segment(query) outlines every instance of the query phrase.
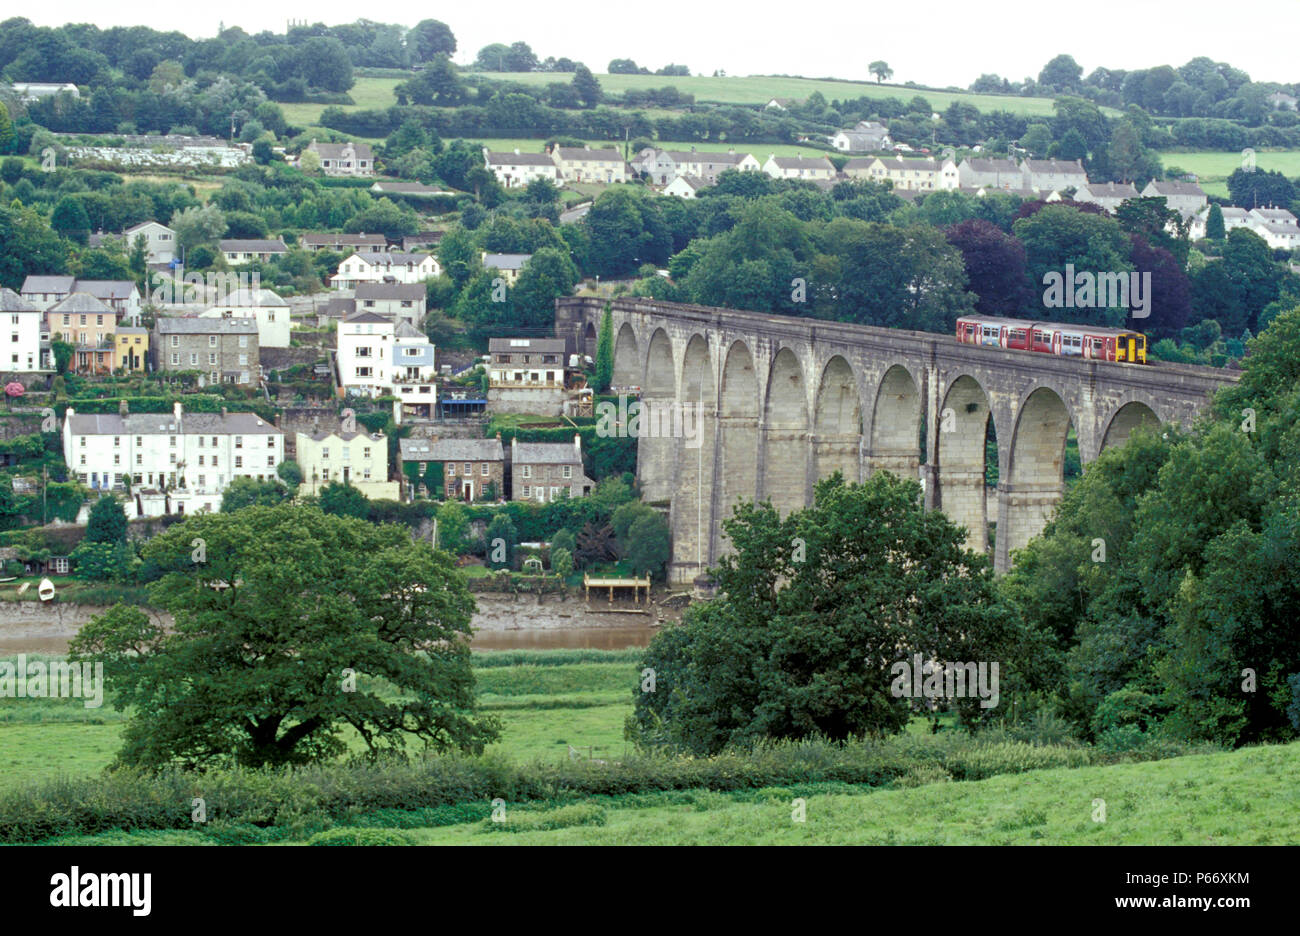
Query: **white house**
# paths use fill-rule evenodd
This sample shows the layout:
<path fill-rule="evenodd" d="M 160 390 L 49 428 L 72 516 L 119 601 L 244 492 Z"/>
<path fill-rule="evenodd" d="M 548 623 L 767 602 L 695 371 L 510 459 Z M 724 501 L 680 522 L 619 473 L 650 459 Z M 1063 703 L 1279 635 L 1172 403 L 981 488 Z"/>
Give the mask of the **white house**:
<path fill-rule="evenodd" d="M 593 149 L 588 145 L 581 148 L 556 146 L 551 153 L 560 178 L 567 182 L 593 182 L 610 184 L 627 181 L 627 163 L 617 149 Z"/>
<path fill-rule="evenodd" d="M 1207 205 L 1207 196 L 1198 184 L 1193 182 L 1152 180 L 1141 192 L 1141 197 L 1164 197 L 1168 208 L 1179 211 L 1184 219 L 1192 217 Z"/>
<path fill-rule="evenodd" d="M 65 93 L 74 98 L 79 98 L 80 94 L 78 86 L 72 83 L 43 83 L 17 82 L 12 85 L 12 89 L 22 103 L 35 103 L 43 98 L 52 97 Z"/>
<path fill-rule="evenodd" d="M 498 272 L 510 287 L 517 283 L 520 274 L 531 258 L 532 254 L 516 254 L 483 252 L 481 256 L 483 266 L 487 270 L 494 270 Z"/>
<path fill-rule="evenodd" d="M 906 158 L 876 158 L 871 161 L 868 177 L 877 182 L 891 181 L 895 190 L 905 190 L 928 191 L 936 189 L 940 166 L 934 159 Z"/>
<path fill-rule="evenodd" d="M 63 453 L 70 472 L 83 484 L 94 489 L 129 492 L 137 516 L 154 512 L 147 504 L 161 504 L 164 512 L 188 513 L 201 509 L 219 510 L 222 492 L 235 477 L 273 480 L 284 457 L 284 438 L 281 430 L 254 413 L 185 413 L 181 402 L 175 402 L 172 413 L 129 414 L 124 400 L 117 414 L 78 414 L 69 406 L 63 426 Z M 162 500 L 146 495 L 164 493 Z"/>
<path fill-rule="evenodd" d="M 1300 226 L 1295 215 L 1288 210 L 1277 208 L 1255 208 L 1248 213 L 1246 226 L 1264 239 L 1271 249 L 1294 250 L 1300 248 Z"/>
<path fill-rule="evenodd" d="M 147 242 L 147 261 L 152 264 L 168 264 L 176 257 L 176 231 L 156 221 L 147 221 L 127 229 L 121 233 L 129 250 L 139 236 L 143 235 Z"/>
<path fill-rule="evenodd" d="M 0 334 L 0 372 L 29 372 L 43 369 L 41 346 L 41 335 L 44 313 L 10 289 L 0 287 L 0 320 L 8 327 Z"/>
<path fill-rule="evenodd" d="M 485 147 L 483 151 L 486 168 L 493 173 L 504 188 L 516 188 L 525 186 L 535 179 L 544 178 L 558 185 L 562 183 L 557 165 L 553 157 L 546 153 L 523 153 L 517 148 L 510 152 L 494 152 Z"/>
<path fill-rule="evenodd" d="M 1130 199 L 1135 199 L 1139 197 L 1137 190 L 1131 183 L 1123 183 L 1109 182 L 1102 183 L 1092 182 L 1079 187 L 1074 196 L 1075 202 L 1096 204 L 1110 213 L 1114 213 L 1123 202 Z"/>
<path fill-rule="evenodd" d="M 265 262 L 274 257 L 284 255 L 289 250 L 281 239 L 221 239 L 219 243 L 219 248 L 229 264 L 234 266 L 256 262 Z"/>
<path fill-rule="evenodd" d="M 374 175 L 374 163 L 372 147 L 368 144 L 359 142 L 331 143 L 320 143 L 313 140 L 304 150 L 314 152 L 320 159 L 321 169 L 324 175 L 369 177 Z"/>
<path fill-rule="evenodd" d="M 958 167 L 959 187 L 1013 190 L 1021 190 L 1024 186 L 1023 173 L 1014 161 L 1009 159 L 975 159 L 965 159 Z"/>
<path fill-rule="evenodd" d="M 300 432 L 296 434 L 295 455 L 303 474 L 303 491 L 308 494 L 319 494 L 320 488 L 330 482 L 343 482 L 355 487 L 368 498 L 397 500 L 400 496 L 399 484 L 388 480 L 388 440 L 384 434 L 366 432 L 362 426 L 361 431 L 321 430 L 310 433 Z"/>
<path fill-rule="evenodd" d="M 363 396 L 376 397 L 391 394 L 400 398 L 404 409 L 408 406 L 425 410 L 422 415 L 432 415 L 436 403 L 435 348 L 426 335 L 405 322 L 396 321 L 372 311 L 359 311 L 338 321 L 336 349 L 340 383 L 347 392 Z"/>
<path fill-rule="evenodd" d="M 793 157 L 777 157 L 773 153 L 763 165 L 762 170 L 774 178 L 783 179 L 829 180 L 835 177 L 836 171 L 834 166 L 827 157 L 812 158 L 799 156 Z"/>
<path fill-rule="evenodd" d="M 431 419 L 436 416 L 437 392 L 435 346 L 425 334 L 404 321 L 399 321 L 395 326 L 390 377 L 390 392 L 400 400 L 401 416 Z"/>
<path fill-rule="evenodd" d="M 708 183 L 698 176 L 692 175 L 677 175 L 663 190 L 663 195 L 694 199 L 699 191 L 708 187 Z"/>
<path fill-rule="evenodd" d="M 841 152 L 858 153 L 879 151 L 887 149 L 892 145 L 892 140 L 886 127 L 875 121 L 861 121 L 852 129 L 841 130 L 829 137 L 829 141 L 834 148 Z"/>
<path fill-rule="evenodd" d="M 1224 224 L 1224 235 L 1235 228 L 1248 226 L 1249 218 L 1249 212 L 1243 208 L 1232 206 L 1220 206 Z M 1211 206 L 1208 205 L 1194 216 L 1189 227 L 1189 237 L 1193 240 L 1198 240 L 1206 237 L 1206 227 Z"/>
<path fill-rule="evenodd" d="M 441 273 L 437 258 L 427 252 L 405 253 L 387 251 L 354 254 L 340 263 L 337 273 L 331 277 L 331 284 L 338 289 L 354 288 L 361 283 L 389 283 L 416 284 Z"/>
<path fill-rule="evenodd" d="M 427 292 L 423 283 L 410 284 L 390 283 L 363 283 L 356 284 L 354 311 L 368 311 L 377 313 L 397 321 L 405 321 L 418 330 L 422 327 L 426 316 Z"/>
<path fill-rule="evenodd" d="M 1088 178 L 1080 161 L 1025 159 L 1021 164 L 1023 182 L 1021 187 L 1040 191 L 1059 192 L 1069 188 L 1079 189 L 1088 184 Z"/>
<path fill-rule="evenodd" d="M 211 306 L 200 313 L 200 317 L 217 318 L 251 318 L 257 323 L 259 348 L 273 347 L 278 348 L 289 348 L 291 327 L 289 303 L 269 289 L 249 289 L 245 288 L 227 297 L 223 303 Z"/>
<path fill-rule="evenodd" d="M 299 245 L 304 249 L 311 252 L 330 250 L 341 252 L 381 252 L 388 249 L 387 239 L 381 234 L 355 234 L 307 232 L 299 237 Z"/>

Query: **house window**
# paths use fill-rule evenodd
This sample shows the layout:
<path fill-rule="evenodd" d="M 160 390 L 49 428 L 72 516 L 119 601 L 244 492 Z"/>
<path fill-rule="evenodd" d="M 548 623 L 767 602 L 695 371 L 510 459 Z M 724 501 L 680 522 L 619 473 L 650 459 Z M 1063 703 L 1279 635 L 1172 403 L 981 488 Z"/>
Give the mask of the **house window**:
<path fill-rule="evenodd" d="M 113 442 L 115 448 L 120 447 L 120 437 L 114 437 Z"/>
<path fill-rule="evenodd" d="M 247 366 L 248 362 L 248 354 L 239 354 L 239 362 L 240 366 Z"/>
<path fill-rule="evenodd" d="M 137 453 L 136 460 L 136 465 L 142 465 L 143 461 L 142 460 L 142 453 Z"/>
<path fill-rule="evenodd" d="M 268 467 L 275 467 L 275 455 L 269 455 L 267 459 L 267 463 Z"/>
<path fill-rule="evenodd" d="M 171 353 L 171 364 L 179 367 L 180 358 L 179 354 L 175 353 Z"/>
<path fill-rule="evenodd" d="M 243 441 L 242 436 L 235 436 L 235 448 L 238 449 L 242 448 Z"/>
<path fill-rule="evenodd" d="M 120 465 L 120 454 L 114 454 L 114 465 Z"/>
<path fill-rule="evenodd" d="M 190 366 L 197 366 L 198 361 L 198 357 L 197 353 L 190 353 Z"/>
<path fill-rule="evenodd" d="M 267 436 L 267 443 L 266 443 L 269 448 L 274 448 L 275 444 L 275 436 Z"/>
<path fill-rule="evenodd" d="M 217 364 L 217 353 L 210 353 L 208 357 L 208 364 L 213 365 Z"/>
<path fill-rule="evenodd" d="M 464 463 L 464 474 L 467 476 L 472 474 L 472 463 Z"/>
<path fill-rule="evenodd" d="M 565 465 L 562 469 L 562 477 L 565 479 L 572 479 L 572 466 Z"/>
<path fill-rule="evenodd" d="M 531 466 L 524 465 L 521 469 L 521 474 L 522 478 L 526 479 L 530 479 L 532 476 L 532 470 Z"/>
<path fill-rule="evenodd" d="M 235 468 L 243 468 L 242 461 L 242 456 L 235 456 Z"/>
<path fill-rule="evenodd" d="M 209 335 L 209 347 L 217 347 L 218 340 L 216 335 Z"/>
<path fill-rule="evenodd" d="M 489 464 L 484 462 L 481 466 L 481 476 L 485 477 L 489 476 Z"/>
<path fill-rule="evenodd" d="M 175 348 L 179 346 L 179 336 L 175 335 L 171 337 L 171 347 Z"/>
<path fill-rule="evenodd" d="M 239 341 L 239 348 L 246 348 L 248 345 L 248 336 L 240 336 Z"/>
<path fill-rule="evenodd" d="M 448 477 L 454 477 L 456 473 L 455 470 L 455 463 L 448 463 L 447 468 Z M 84 455 L 83 457 L 83 464 L 84 462 Z"/>
<path fill-rule="evenodd" d="M 170 447 L 175 448 L 177 444 L 177 436 L 170 436 Z"/>
<path fill-rule="evenodd" d="M 80 457 L 80 464 L 85 466 L 86 462 L 86 456 L 83 452 Z"/>
<path fill-rule="evenodd" d="M 523 498 L 527 499 L 531 497 L 531 486 L 523 486 Z"/>

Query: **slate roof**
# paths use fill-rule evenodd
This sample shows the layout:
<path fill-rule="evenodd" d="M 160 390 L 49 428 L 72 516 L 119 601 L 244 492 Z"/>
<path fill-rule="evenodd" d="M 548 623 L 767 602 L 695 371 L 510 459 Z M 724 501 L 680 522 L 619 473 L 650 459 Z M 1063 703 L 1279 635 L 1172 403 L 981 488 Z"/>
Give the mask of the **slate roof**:
<path fill-rule="evenodd" d="M 343 157 L 345 148 L 351 147 L 358 160 L 372 160 L 372 149 L 369 144 L 358 142 L 336 143 L 324 143 L 313 141 L 308 148 L 314 150 L 321 158 L 338 159 Z"/>
<path fill-rule="evenodd" d="M 115 315 L 114 310 L 96 297 L 84 292 L 74 292 L 48 310 L 51 313 L 78 313 Z"/>
<path fill-rule="evenodd" d="M 489 339 L 489 354 L 525 353 L 551 353 L 564 354 L 567 344 L 565 339 L 548 339 L 534 338 L 530 339 L 493 338 Z M 515 342 L 527 342 L 519 345 Z"/>
<path fill-rule="evenodd" d="M 485 156 L 487 165 L 525 165 L 554 166 L 553 157 L 545 153 L 501 152 L 488 151 Z"/>
<path fill-rule="evenodd" d="M 543 443 L 517 442 L 512 448 L 513 464 L 582 464 L 582 457 L 573 443 Z"/>
<path fill-rule="evenodd" d="M 0 312 L 39 312 L 37 309 L 12 290 L 7 288 L 0 288 Z"/>
<path fill-rule="evenodd" d="M 485 267 L 503 270 L 520 270 L 528 261 L 532 254 L 485 253 L 482 262 Z"/>
<path fill-rule="evenodd" d="M 1173 181 L 1153 181 L 1148 184 L 1160 196 L 1180 195 L 1189 196 L 1205 197 L 1205 193 L 1199 184 L 1193 182 Z"/>
<path fill-rule="evenodd" d="M 415 301 L 427 299 L 426 288 L 423 284 L 370 283 L 357 283 L 355 290 L 355 300 L 411 300 Z"/>
<path fill-rule="evenodd" d="M 210 318 L 194 316 L 184 317 L 162 317 L 157 320 L 156 327 L 160 335 L 175 334 L 212 334 L 216 333 L 257 335 L 258 329 L 256 321 L 250 317 Z"/>
<path fill-rule="evenodd" d="M 286 252 L 288 248 L 282 240 L 260 239 L 221 239 L 218 248 L 224 252 Z"/>
<path fill-rule="evenodd" d="M 226 298 L 226 302 L 213 303 L 212 307 L 216 308 L 235 307 L 287 307 L 289 303 L 273 291 L 266 289 L 253 290 L 248 288 L 238 290 Z"/>
<path fill-rule="evenodd" d="M 124 417 L 117 413 L 105 414 L 74 414 L 69 416 L 71 433 L 75 435 L 166 435 L 186 433 L 203 434 L 282 434 L 280 429 L 253 413 L 239 412 L 225 414 L 184 412 L 179 423 L 173 413 L 129 414 Z"/>
<path fill-rule="evenodd" d="M 25 279 L 20 292 L 33 294 L 46 293 L 70 293 L 76 280 L 71 276 L 45 276 L 29 275 Z"/>
<path fill-rule="evenodd" d="M 561 159 L 568 161 L 582 160 L 593 161 L 612 161 L 619 162 L 623 161 L 621 154 L 616 149 L 590 149 L 575 147 L 557 147 L 556 151 Z"/>
<path fill-rule="evenodd" d="M 351 247 L 368 246 L 386 247 L 387 241 L 383 235 L 377 234 L 307 233 L 303 233 L 298 240 L 304 246 L 347 246 Z"/>
<path fill-rule="evenodd" d="M 459 462 L 464 461 L 504 461 L 504 451 L 500 439 L 449 439 L 436 440 L 418 439 L 399 439 L 399 449 L 402 460 L 409 461 Z"/>
<path fill-rule="evenodd" d="M 834 168 L 827 157 L 818 158 L 802 157 L 772 157 L 779 168 L 786 169 L 798 168 L 807 169 L 816 169 L 823 170 Z"/>

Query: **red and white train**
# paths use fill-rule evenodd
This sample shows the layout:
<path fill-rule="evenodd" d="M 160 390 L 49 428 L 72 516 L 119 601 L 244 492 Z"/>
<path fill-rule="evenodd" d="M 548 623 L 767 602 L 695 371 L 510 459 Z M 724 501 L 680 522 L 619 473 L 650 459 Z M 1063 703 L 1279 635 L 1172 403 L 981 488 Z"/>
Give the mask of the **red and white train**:
<path fill-rule="evenodd" d="M 1146 336 L 1142 333 L 1124 329 L 1113 329 L 1087 325 L 1074 325 L 984 316 L 965 316 L 956 320 L 956 338 L 961 343 L 1104 361 L 1146 364 Z"/>

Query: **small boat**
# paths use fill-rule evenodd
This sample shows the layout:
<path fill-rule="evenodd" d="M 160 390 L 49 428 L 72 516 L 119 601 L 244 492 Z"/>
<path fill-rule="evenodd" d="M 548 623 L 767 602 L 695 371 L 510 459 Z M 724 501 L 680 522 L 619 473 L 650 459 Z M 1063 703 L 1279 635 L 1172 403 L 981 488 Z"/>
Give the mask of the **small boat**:
<path fill-rule="evenodd" d="M 16 576 L 11 576 L 9 577 L 0 577 L 0 584 L 9 583 L 17 580 L 19 578 Z"/>
<path fill-rule="evenodd" d="M 41 601 L 48 602 L 52 600 L 55 594 L 55 587 L 53 582 L 48 578 L 43 578 L 39 584 L 38 591 L 38 595 Z"/>
<path fill-rule="evenodd" d="M 30 587 L 31 583 L 29 582 L 23 582 L 16 591 L 19 596 L 23 596 Z"/>

